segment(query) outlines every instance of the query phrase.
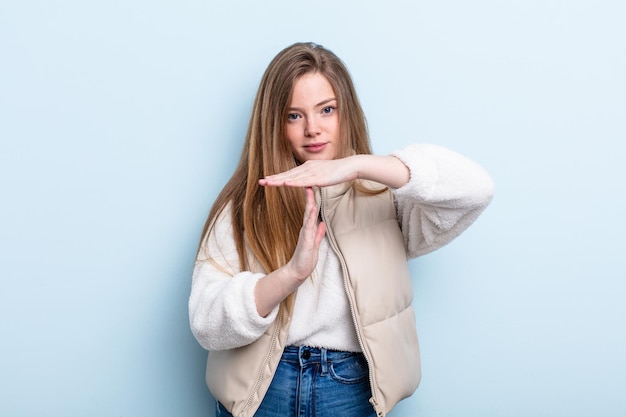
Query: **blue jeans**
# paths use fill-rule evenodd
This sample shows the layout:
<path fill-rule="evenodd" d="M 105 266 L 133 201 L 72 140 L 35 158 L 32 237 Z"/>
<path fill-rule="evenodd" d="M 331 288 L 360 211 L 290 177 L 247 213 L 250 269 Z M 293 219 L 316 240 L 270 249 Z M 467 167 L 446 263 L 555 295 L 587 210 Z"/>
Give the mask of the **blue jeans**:
<path fill-rule="evenodd" d="M 268 391 L 254 417 L 376 417 L 375 411 L 369 402 L 371 395 L 367 362 L 361 353 L 341 352 L 315 348 L 290 346 L 285 349 Z M 218 401 L 216 417 L 233 417 Z"/>

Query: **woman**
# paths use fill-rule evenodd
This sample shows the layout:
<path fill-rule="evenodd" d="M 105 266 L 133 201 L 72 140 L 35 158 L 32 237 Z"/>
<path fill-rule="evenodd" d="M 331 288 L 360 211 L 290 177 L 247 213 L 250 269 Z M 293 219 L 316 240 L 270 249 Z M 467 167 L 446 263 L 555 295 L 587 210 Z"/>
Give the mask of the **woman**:
<path fill-rule="evenodd" d="M 260 83 L 239 165 L 213 205 L 200 242 L 189 303 L 190 321 L 194 336 L 208 352 L 207 383 L 217 402 L 218 415 L 253 416 L 313 415 L 318 416 L 385 416 L 398 401 L 412 394 L 420 381 L 419 352 L 412 306 L 412 292 L 407 259 L 423 255 L 445 245 L 466 229 L 489 204 L 494 186 L 490 177 L 475 163 L 451 151 L 432 145 L 412 145 L 389 156 L 372 156 L 364 116 L 346 67 L 332 52 L 316 44 L 298 43 L 284 49 L 272 60 Z"/>

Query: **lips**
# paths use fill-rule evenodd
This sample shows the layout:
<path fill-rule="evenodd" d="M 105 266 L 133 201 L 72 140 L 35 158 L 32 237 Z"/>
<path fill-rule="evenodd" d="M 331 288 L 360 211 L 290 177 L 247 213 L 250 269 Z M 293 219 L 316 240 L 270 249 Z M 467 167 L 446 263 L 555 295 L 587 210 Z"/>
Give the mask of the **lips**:
<path fill-rule="evenodd" d="M 328 143 L 329 142 L 322 142 L 320 143 L 314 143 L 306 145 L 304 147 L 308 152 L 312 152 L 315 153 L 320 152 L 324 150 Z"/>

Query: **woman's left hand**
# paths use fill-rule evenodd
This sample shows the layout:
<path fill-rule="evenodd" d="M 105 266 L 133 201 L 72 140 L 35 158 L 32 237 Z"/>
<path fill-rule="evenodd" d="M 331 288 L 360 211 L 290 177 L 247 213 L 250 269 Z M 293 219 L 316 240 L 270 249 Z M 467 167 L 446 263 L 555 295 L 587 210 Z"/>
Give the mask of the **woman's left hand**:
<path fill-rule="evenodd" d="M 259 180 L 259 185 L 264 186 L 315 187 L 328 186 L 350 181 L 358 178 L 358 171 L 353 157 L 331 160 L 310 160 L 290 170 L 277 174 L 268 176 Z"/>
<path fill-rule="evenodd" d="M 371 180 L 393 188 L 399 188 L 409 181 L 410 175 L 408 168 L 398 158 L 391 156 L 357 155 L 331 160 L 310 160 L 290 170 L 277 174 L 268 176 L 259 180 L 259 185 L 264 186 L 315 187 L 329 186 L 358 179 Z"/>

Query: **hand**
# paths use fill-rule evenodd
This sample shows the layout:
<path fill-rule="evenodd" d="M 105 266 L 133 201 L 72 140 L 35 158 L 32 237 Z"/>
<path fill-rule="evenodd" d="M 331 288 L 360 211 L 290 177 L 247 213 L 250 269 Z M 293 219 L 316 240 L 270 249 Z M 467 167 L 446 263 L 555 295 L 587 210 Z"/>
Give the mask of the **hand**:
<path fill-rule="evenodd" d="M 311 187 L 315 186 L 320 187 L 333 185 L 353 180 L 358 177 L 357 160 L 358 157 L 349 157 L 345 158 L 332 160 L 311 160 L 307 161 L 303 164 L 292 169 L 278 174 L 268 176 L 258 181 L 261 186 L 279 186 L 302 187 Z"/>
<path fill-rule="evenodd" d="M 302 228 L 301 228 L 296 248 L 292 257 L 288 262 L 286 266 L 289 271 L 289 275 L 296 278 L 300 283 L 306 279 L 313 271 L 317 263 L 320 244 L 326 230 L 325 223 L 321 222 L 317 224 L 318 213 L 312 188 L 308 187 L 305 189 L 306 197 L 306 202 Z"/>

